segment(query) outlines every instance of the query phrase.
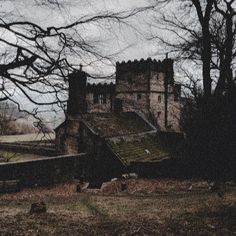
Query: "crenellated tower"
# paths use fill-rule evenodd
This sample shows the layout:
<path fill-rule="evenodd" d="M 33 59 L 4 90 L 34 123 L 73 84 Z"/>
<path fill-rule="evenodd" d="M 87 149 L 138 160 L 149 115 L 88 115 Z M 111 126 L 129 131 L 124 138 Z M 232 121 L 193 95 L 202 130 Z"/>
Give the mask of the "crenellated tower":
<path fill-rule="evenodd" d="M 140 61 L 136 60 L 132 61 L 117 63 L 116 66 L 116 98 L 122 100 L 123 108 L 124 111 L 142 111 L 160 130 L 178 130 L 178 128 L 180 109 L 179 99 L 180 95 L 180 86 L 175 83 L 174 78 L 173 59 L 166 59 L 162 61 L 153 60 L 149 57 L 147 60 L 141 59 Z"/>

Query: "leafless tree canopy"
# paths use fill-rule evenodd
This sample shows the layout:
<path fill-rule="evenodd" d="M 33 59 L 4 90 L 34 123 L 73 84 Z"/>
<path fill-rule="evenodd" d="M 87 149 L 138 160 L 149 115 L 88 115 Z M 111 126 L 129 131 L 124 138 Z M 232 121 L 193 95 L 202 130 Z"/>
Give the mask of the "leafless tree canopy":
<path fill-rule="evenodd" d="M 202 77 L 204 94 L 207 98 L 211 95 L 214 87 L 214 94 L 222 95 L 227 88 L 231 87 L 234 79 L 233 76 L 233 71 L 235 67 L 236 46 L 235 44 L 236 26 L 235 22 L 236 16 L 236 3 L 232 0 L 206 0 L 202 1 L 198 0 L 180 0 L 173 1 L 167 0 L 165 3 L 164 11 L 155 18 L 156 27 L 163 30 L 164 29 L 170 33 L 171 37 L 167 38 L 157 34 L 152 37 L 167 46 L 168 50 L 176 55 L 176 59 L 193 61 L 197 64 L 201 64 L 202 68 Z M 165 9 L 171 9 L 168 11 Z"/>
<path fill-rule="evenodd" d="M 117 12 L 103 11 L 95 14 L 79 15 L 72 21 L 60 25 L 56 22 L 50 22 L 50 26 L 45 26 L 26 19 L 24 17 L 14 16 L 14 12 L 10 12 L 0 11 L 0 30 L 1 34 L 0 39 L 1 56 L 0 63 L 0 101 L 6 100 L 10 100 L 18 105 L 20 110 L 22 108 L 17 100 L 19 96 L 23 97 L 26 102 L 30 102 L 37 105 L 62 105 L 65 101 L 64 92 L 67 88 L 65 83 L 68 73 L 79 68 L 79 63 L 91 62 L 111 59 L 109 55 L 105 55 L 96 46 L 99 42 L 91 40 L 82 34 L 83 29 L 91 26 L 102 27 L 102 24 L 118 24 L 116 25 L 127 24 L 127 19 L 153 7 L 144 7 L 127 11 Z M 34 4 L 42 9 L 48 9 L 60 11 L 68 2 L 64 0 L 35 0 Z M 33 115 L 37 115 L 37 109 L 34 109 Z M 5 0 L 0 2 L 4 5 Z"/>

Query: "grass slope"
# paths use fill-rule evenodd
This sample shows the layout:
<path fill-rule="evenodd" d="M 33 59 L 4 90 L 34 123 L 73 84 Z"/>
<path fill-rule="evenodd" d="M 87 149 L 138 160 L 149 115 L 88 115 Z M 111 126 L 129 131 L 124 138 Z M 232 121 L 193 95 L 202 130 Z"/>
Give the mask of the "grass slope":
<path fill-rule="evenodd" d="M 27 189 L 22 192 L 15 194 L 0 195 L 0 235 L 64 235 L 236 235 L 236 189 L 233 187 L 227 190 L 223 198 L 219 198 L 215 193 L 211 193 L 207 190 L 200 193 L 185 193 L 181 192 L 150 195 L 138 195 L 125 193 L 121 195 L 113 194 L 106 196 L 101 194 L 75 193 L 75 184 L 62 184 L 52 188 L 47 188 Z M 48 206 L 48 213 L 39 215 L 32 215 L 28 213 L 30 208 L 31 203 L 37 201 L 45 201 Z"/>

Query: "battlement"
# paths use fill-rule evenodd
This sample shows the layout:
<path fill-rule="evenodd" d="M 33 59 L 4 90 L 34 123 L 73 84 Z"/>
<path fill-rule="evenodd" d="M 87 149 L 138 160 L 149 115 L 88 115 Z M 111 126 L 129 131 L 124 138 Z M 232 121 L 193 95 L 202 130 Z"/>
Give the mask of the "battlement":
<path fill-rule="evenodd" d="M 94 83 L 92 84 L 87 84 L 86 89 L 87 92 L 90 93 L 114 93 L 115 91 L 115 84 L 113 83 L 100 83 L 96 84 Z"/>
<path fill-rule="evenodd" d="M 152 60 L 151 58 L 147 58 L 145 61 L 143 58 L 141 60 L 137 60 L 131 61 L 130 60 L 126 62 L 125 61 L 119 62 L 116 63 L 116 71 L 117 75 L 118 75 L 129 72 L 135 73 L 136 72 L 154 71 L 159 72 L 168 72 L 172 74 L 173 72 L 173 60 L 171 59 L 165 59 L 162 61 L 157 61 L 156 59 Z"/>

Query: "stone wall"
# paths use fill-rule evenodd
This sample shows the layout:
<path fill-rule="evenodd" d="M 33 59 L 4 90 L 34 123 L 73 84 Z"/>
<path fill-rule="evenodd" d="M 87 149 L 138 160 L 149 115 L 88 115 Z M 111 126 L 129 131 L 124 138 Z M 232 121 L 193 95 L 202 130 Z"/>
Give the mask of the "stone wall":
<path fill-rule="evenodd" d="M 146 114 L 148 113 L 148 105 L 149 101 L 148 94 L 146 93 L 135 92 L 131 92 L 129 93 L 120 93 L 116 95 L 116 99 L 117 98 L 122 100 L 123 110 L 124 112 L 131 111 L 141 111 Z"/>
<path fill-rule="evenodd" d="M 87 105 L 87 111 L 90 113 L 109 112 L 111 112 L 112 107 L 112 103 L 113 99 L 112 100 L 113 94 L 108 93 L 104 93 L 104 96 L 106 96 L 106 103 L 104 104 L 98 104 L 100 103 L 95 104 L 94 101 L 94 93 L 87 93 L 86 97 Z"/>
<path fill-rule="evenodd" d="M 137 111 L 135 110 L 146 112 L 148 111 L 148 106 L 149 102 L 148 98 L 147 93 L 149 89 L 149 72 L 144 70 L 136 70 L 132 67 L 132 63 L 130 63 L 130 67 L 125 63 L 117 64 L 116 83 L 116 98 L 121 99 L 123 102 L 123 110 L 126 111 Z"/>
<path fill-rule="evenodd" d="M 41 146 L 36 144 L 35 145 L 29 144 L 13 143 L 2 143 L 1 141 L 0 145 L 0 149 L 3 150 L 9 151 L 11 152 L 33 154 L 47 156 L 54 156 L 56 155 L 56 151 L 54 147 L 50 148 L 50 147 Z"/>
<path fill-rule="evenodd" d="M 76 154 L 79 152 L 78 147 L 79 127 L 79 121 L 78 119 L 68 118 L 66 121 L 55 130 L 56 134 L 56 149 L 57 153 L 62 154 Z"/>
<path fill-rule="evenodd" d="M 179 100 L 177 101 L 175 101 L 174 96 L 174 94 L 171 94 L 168 98 L 168 122 L 169 130 L 172 130 L 178 132 L 180 131 L 180 125 L 179 127 L 180 118 L 180 114 L 181 106 Z"/>
<path fill-rule="evenodd" d="M 11 163 L 0 164 L 0 180 L 20 180 L 21 186 L 30 186 L 45 185 L 49 185 L 81 177 L 83 173 L 83 168 L 86 168 L 85 164 L 87 159 L 89 158 L 88 155 L 83 154 L 77 155 L 58 156 L 56 157 L 44 158 L 36 160 Z"/>
<path fill-rule="evenodd" d="M 107 84 L 108 83 L 103 84 L 99 83 L 100 84 L 88 84 L 86 88 L 87 94 L 86 93 L 87 111 L 90 113 L 96 112 L 94 113 L 101 112 L 111 112 L 113 103 L 113 101 L 115 94 L 115 86 L 113 83 Z M 102 95 L 105 100 L 105 102 L 98 99 L 98 96 Z M 96 98 L 95 98 L 97 95 L 97 102 L 95 102 Z"/>

